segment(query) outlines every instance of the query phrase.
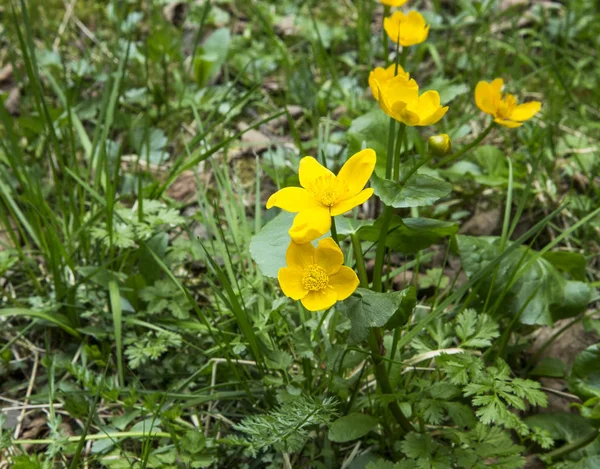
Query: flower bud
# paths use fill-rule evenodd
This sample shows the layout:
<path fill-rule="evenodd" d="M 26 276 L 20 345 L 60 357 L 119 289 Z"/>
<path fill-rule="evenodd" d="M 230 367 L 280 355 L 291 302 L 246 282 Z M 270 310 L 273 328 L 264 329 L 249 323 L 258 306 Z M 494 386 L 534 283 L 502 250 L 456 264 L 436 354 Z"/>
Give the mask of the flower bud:
<path fill-rule="evenodd" d="M 443 156 L 447 154 L 451 151 L 452 143 L 450 137 L 446 134 L 440 134 L 429 137 L 429 146 L 430 150 L 434 155 L 439 156 Z"/>

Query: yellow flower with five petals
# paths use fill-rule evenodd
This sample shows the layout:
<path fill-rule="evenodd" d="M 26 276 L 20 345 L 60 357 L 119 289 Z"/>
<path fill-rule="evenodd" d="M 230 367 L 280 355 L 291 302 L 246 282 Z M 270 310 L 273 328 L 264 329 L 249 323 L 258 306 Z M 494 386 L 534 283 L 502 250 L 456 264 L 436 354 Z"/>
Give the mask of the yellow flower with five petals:
<path fill-rule="evenodd" d="M 477 85 L 475 91 L 475 98 L 476 104 L 480 110 L 493 116 L 495 122 L 506 127 L 513 128 L 521 126 L 523 122 L 530 119 L 538 113 L 541 108 L 541 102 L 537 101 L 532 101 L 518 105 L 516 97 L 511 94 L 502 95 L 502 89 L 504 82 L 500 77 L 489 83 L 485 81 L 480 81 Z"/>
<path fill-rule="evenodd" d="M 331 226 L 331 217 L 340 215 L 365 202 L 373 193 L 373 188 L 364 189 L 375 167 L 376 155 L 372 149 L 364 149 L 351 157 L 341 168 L 337 176 L 317 162 L 315 158 L 308 156 L 301 159 L 299 169 L 300 187 L 286 187 L 271 195 L 266 204 L 267 210 L 275 206 L 289 212 L 298 212 L 288 233 L 296 244 L 304 244 L 318 238 L 328 232 Z"/>
<path fill-rule="evenodd" d="M 448 110 L 448 106 L 442 107 L 441 105 L 439 92 L 431 90 L 419 95 L 419 88 L 417 82 L 413 79 L 409 79 L 407 74 L 400 74 L 395 77 L 381 83 L 375 79 L 373 84 L 378 91 L 378 99 L 380 106 L 385 113 L 397 120 L 409 126 L 423 126 L 435 124 L 443 117 Z"/>
<path fill-rule="evenodd" d="M 406 14 L 400 11 L 396 11 L 389 17 L 384 18 L 384 28 L 389 37 L 393 42 L 398 43 L 404 47 L 410 46 L 422 43 L 427 39 L 430 27 L 426 23 L 424 17 L 416 11 L 411 11 Z"/>
<path fill-rule="evenodd" d="M 278 270 L 278 278 L 283 294 L 295 300 L 300 300 L 306 309 L 310 311 L 324 310 L 332 306 L 338 301 L 346 299 L 355 291 L 359 284 L 358 277 L 352 269 L 343 265 L 344 259 L 343 253 L 332 238 L 325 238 L 320 241 L 316 250 L 311 243 L 299 244 L 292 241 L 289 246 L 286 253 L 286 266 Z"/>

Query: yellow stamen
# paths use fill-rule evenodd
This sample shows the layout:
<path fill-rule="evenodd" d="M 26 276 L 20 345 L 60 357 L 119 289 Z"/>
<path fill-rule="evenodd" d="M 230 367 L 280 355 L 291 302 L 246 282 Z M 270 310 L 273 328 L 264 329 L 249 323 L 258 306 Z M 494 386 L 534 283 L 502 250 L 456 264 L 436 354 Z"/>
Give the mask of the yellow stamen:
<path fill-rule="evenodd" d="M 314 264 L 304 269 L 303 273 L 302 282 L 305 289 L 311 291 L 320 291 L 324 289 L 328 286 L 329 280 L 327 273 L 323 268 L 315 264 Z"/>

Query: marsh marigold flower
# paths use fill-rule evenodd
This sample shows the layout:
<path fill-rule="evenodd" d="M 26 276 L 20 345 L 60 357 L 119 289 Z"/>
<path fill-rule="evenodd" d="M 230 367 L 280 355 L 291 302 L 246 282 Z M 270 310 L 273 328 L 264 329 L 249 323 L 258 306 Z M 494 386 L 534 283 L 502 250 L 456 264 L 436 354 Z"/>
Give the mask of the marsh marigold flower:
<path fill-rule="evenodd" d="M 425 41 L 428 37 L 429 27 L 421 14 L 416 11 L 411 11 L 406 15 L 400 11 L 396 11 L 391 16 L 384 19 L 384 28 L 390 39 L 404 47 L 419 44 Z"/>
<path fill-rule="evenodd" d="M 419 96 L 419 88 L 417 82 L 413 79 L 408 79 L 407 74 L 399 75 L 382 83 L 374 79 L 374 85 L 379 94 L 377 99 L 383 111 L 391 117 L 409 126 L 423 126 L 435 124 L 444 116 L 448 109 L 448 106 L 442 107 L 440 101 L 440 96 L 438 92 L 433 90 L 427 91 Z"/>
<path fill-rule="evenodd" d="M 316 250 L 311 243 L 299 244 L 292 241 L 287 249 L 286 256 L 287 267 L 279 269 L 278 278 L 283 294 L 295 300 L 300 300 L 306 309 L 310 311 L 315 311 L 327 309 L 339 301 L 346 299 L 355 291 L 359 284 L 358 277 L 352 269 L 343 265 L 344 259 L 343 253 L 332 238 L 325 238 L 320 241 Z"/>
<path fill-rule="evenodd" d="M 394 7 L 398 7 L 402 6 L 408 2 L 408 0 L 380 0 L 380 2 L 384 5 Z"/>
<path fill-rule="evenodd" d="M 410 78 L 410 76 L 399 64 L 396 72 L 396 64 L 393 64 L 386 68 L 378 67 L 370 72 L 368 80 L 369 85 L 374 98 L 379 102 L 379 88 L 386 86 L 388 82 L 396 76 L 402 76 L 407 82 Z"/>
<path fill-rule="evenodd" d="M 300 244 L 308 243 L 328 232 L 331 226 L 331 217 L 340 215 L 365 202 L 373 193 L 373 189 L 364 189 L 375 167 L 376 155 L 372 149 L 364 149 L 351 157 L 340 170 L 337 176 L 317 162 L 315 158 L 308 156 L 301 159 L 299 169 L 299 178 L 301 187 L 286 187 L 273 194 L 268 200 L 266 206 L 268 210 L 275 206 L 289 212 L 298 212 L 289 231 L 290 236 L 295 243 Z"/>
<path fill-rule="evenodd" d="M 477 85 L 475 91 L 475 98 L 476 104 L 480 110 L 493 116 L 495 122 L 506 127 L 513 128 L 521 126 L 523 122 L 530 119 L 538 113 L 541 108 L 541 102 L 533 101 L 518 105 L 516 97 L 511 94 L 502 95 L 502 89 L 504 82 L 500 77 L 489 83 L 485 81 L 480 81 Z"/>

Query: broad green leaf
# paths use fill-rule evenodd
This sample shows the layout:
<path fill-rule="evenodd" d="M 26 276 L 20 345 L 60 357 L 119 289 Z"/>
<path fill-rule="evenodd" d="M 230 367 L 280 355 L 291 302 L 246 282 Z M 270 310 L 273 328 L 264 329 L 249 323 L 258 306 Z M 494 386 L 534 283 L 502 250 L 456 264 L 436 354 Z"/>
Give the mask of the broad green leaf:
<path fill-rule="evenodd" d="M 450 194 L 452 187 L 448 182 L 422 174 L 416 173 L 409 178 L 403 185 L 395 181 L 380 178 L 374 173 L 371 178 L 371 184 L 376 195 L 387 205 L 397 208 L 406 208 L 432 205 L 438 200 Z"/>
<path fill-rule="evenodd" d="M 534 368 L 529 375 L 534 376 L 538 376 L 558 378 L 564 378 L 567 370 L 566 366 L 560 359 L 556 358 L 548 357 L 544 357 Z"/>
<path fill-rule="evenodd" d="M 462 83 L 458 84 L 453 84 L 451 80 L 444 78 L 440 77 L 433 80 L 428 87 L 424 88 L 424 90 L 435 90 L 439 92 L 440 97 L 440 101 L 445 105 L 449 104 L 453 100 L 457 97 L 468 92 L 470 88 L 466 84 Z"/>
<path fill-rule="evenodd" d="M 279 269 L 286 266 L 285 254 L 290 243 L 291 239 L 288 233 L 296 214 L 282 211 L 262 228 L 260 232 L 253 236 L 251 240 L 249 249 L 252 257 L 261 270 L 264 275 L 268 277 L 276 278 Z"/>
<path fill-rule="evenodd" d="M 334 442 L 341 443 L 355 440 L 364 436 L 376 426 L 379 421 L 374 417 L 369 415 L 358 413 L 352 413 L 337 419 L 330 425 L 328 435 L 329 439 Z"/>
<path fill-rule="evenodd" d="M 277 274 L 279 269 L 286 266 L 286 252 L 291 240 L 288 232 L 292 224 L 296 214 L 282 211 L 264 226 L 257 234 L 252 237 L 249 248 L 251 256 L 261 270 L 264 275 L 268 277 L 277 278 Z M 336 217 L 336 225 L 338 229 L 338 234 L 345 235 L 349 235 L 356 231 L 362 226 L 368 225 L 371 221 L 360 221 L 342 217 Z M 320 239 L 330 236 L 330 231 L 313 242 L 315 246 Z"/>
<path fill-rule="evenodd" d="M 568 273 L 574 280 L 585 281 L 586 277 L 586 259 L 582 254 L 574 252 L 562 251 L 558 251 L 545 253 L 543 257 L 548 261 L 556 268 L 560 271 Z"/>
<path fill-rule="evenodd" d="M 425 218 L 403 218 L 393 215 L 386 240 L 386 246 L 403 253 L 415 253 L 430 246 L 439 241 L 442 237 L 451 236 L 457 233 L 459 227 L 457 223 Z M 378 240 L 383 219 L 379 218 L 372 226 L 366 226 L 361 228 L 358 233 L 361 239 L 374 242 Z"/>
<path fill-rule="evenodd" d="M 358 232 L 364 228 L 373 225 L 373 220 L 360 220 L 347 217 L 336 217 L 335 220 L 337 232 L 338 236 L 349 236 Z"/>
<path fill-rule="evenodd" d="M 353 120 L 346 134 L 348 141 L 348 153 L 351 155 L 366 147 L 371 148 L 376 152 L 377 156 L 375 172 L 383 177 L 385 173 L 387 158 L 387 150 L 389 126 L 389 122 L 390 118 L 378 108 Z"/>
<path fill-rule="evenodd" d="M 587 348 L 578 354 L 573 365 L 569 378 L 569 387 L 571 391 L 585 397 L 600 397 L 600 344 L 596 344 Z"/>
<path fill-rule="evenodd" d="M 366 339 L 369 333 L 369 329 L 373 327 L 382 327 L 386 325 L 390 319 L 400 320 L 393 316 L 399 311 L 403 311 L 399 315 L 405 315 L 407 310 L 412 310 L 415 301 L 413 289 L 409 288 L 398 292 L 378 293 L 360 287 L 353 296 L 337 304 L 336 308 L 344 314 L 350 319 L 352 326 L 348 338 L 349 343 L 355 343 L 360 342 Z"/>
<path fill-rule="evenodd" d="M 555 412 L 551 413 L 541 413 L 524 419 L 524 422 L 531 428 L 539 428 L 548 432 L 551 438 L 559 442 L 566 442 L 567 444 L 588 436 L 597 431 L 589 420 L 577 414 L 564 412 Z M 582 449 L 569 453 L 569 459 L 576 460 L 585 457 L 600 454 L 600 438 L 597 438 Z M 556 447 L 561 446 L 556 443 Z"/>
<path fill-rule="evenodd" d="M 485 297 L 491 289 L 491 302 L 501 301 L 500 310 L 511 316 L 519 315 L 520 322 L 529 325 L 551 325 L 557 320 L 574 316 L 584 311 L 591 296 L 591 289 L 586 283 L 566 280 L 553 265 L 528 247 L 521 246 L 499 263 L 496 275 L 490 275 L 482 279 L 479 291 L 480 297 Z M 500 247 L 500 239 L 496 237 L 471 237 L 462 235 L 456 237 L 463 267 L 468 277 L 475 275 L 501 254 Z"/>
<path fill-rule="evenodd" d="M 194 59 L 194 73 L 196 81 L 199 86 L 205 86 L 211 79 L 215 77 L 226 60 L 231 39 L 230 33 L 228 28 L 220 28 L 213 32 L 199 49 Z"/>

